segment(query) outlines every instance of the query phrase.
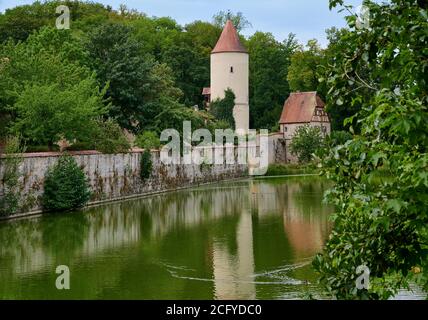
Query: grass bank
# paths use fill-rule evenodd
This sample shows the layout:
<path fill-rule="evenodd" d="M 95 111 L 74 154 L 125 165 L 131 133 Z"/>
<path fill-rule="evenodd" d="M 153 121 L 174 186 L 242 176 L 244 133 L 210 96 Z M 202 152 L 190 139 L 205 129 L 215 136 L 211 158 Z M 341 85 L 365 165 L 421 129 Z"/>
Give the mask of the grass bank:
<path fill-rule="evenodd" d="M 315 164 L 270 164 L 265 175 L 266 176 L 275 176 L 288 175 L 311 174 L 318 174 L 320 170 L 321 169 L 317 168 Z"/>

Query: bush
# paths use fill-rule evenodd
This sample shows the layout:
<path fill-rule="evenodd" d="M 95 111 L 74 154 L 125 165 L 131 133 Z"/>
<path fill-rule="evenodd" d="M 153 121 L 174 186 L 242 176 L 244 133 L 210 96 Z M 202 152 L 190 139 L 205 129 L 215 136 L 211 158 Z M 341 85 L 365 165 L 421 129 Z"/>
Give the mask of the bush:
<path fill-rule="evenodd" d="M 89 186 L 83 170 L 78 166 L 74 158 L 68 154 L 60 157 L 55 165 L 49 169 L 46 175 L 44 187 L 44 193 L 42 199 L 42 205 L 44 210 L 49 211 L 62 211 L 80 208 L 84 206 L 90 198 Z"/>
<path fill-rule="evenodd" d="M 74 143 L 66 148 L 67 151 L 76 151 L 89 150 L 93 150 L 97 148 L 95 148 L 95 144 L 92 140 L 92 142 L 78 142 Z"/>
<path fill-rule="evenodd" d="M 292 139 L 291 146 L 290 144 L 291 153 L 297 156 L 300 163 L 306 163 L 312 160 L 312 157 L 316 150 L 323 146 L 323 139 L 320 128 L 307 125 L 298 128 L 295 133 Z"/>
<path fill-rule="evenodd" d="M 19 209 L 21 196 L 20 195 L 20 185 L 19 180 L 20 176 L 19 167 L 23 159 L 21 154 L 24 150 L 21 146 L 21 141 L 19 137 L 11 136 L 6 139 L 6 144 L 4 152 L 4 158 L 0 159 L 0 164 L 3 168 L 3 175 L 1 178 L 4 188 L 4 194 L 0 198 L 0 216 L 7 216 L 16 213 Z"/>
<path fill-rule="evenodd" d="M 225 97 L 222 99 L 217 99 L 211 103 L 210 108 L 212 113 L 216 119 L 228 123 L 229 128 L 235 129 L 235 122 L 233 114 L 233 110 L 235 105 L 235 95 L 231 89 L 227 89 L 225 92 Z"/>
<path fill-rule="evenodd" d="M 332 131 L 330 135 L 328 135 L 325 139 L 324 147 L 322 148 L 318 148 L 316 152 L 317 157 L 321 159 L 324 159 L 329 156 L 330 151 L 334 149 L 336 147 L 340 145 L 344 145 L 348 140 L 352 140 L 353 139 L 353 135 L 349 132 L 345 131 Z"/>
<path fill-rule="evenodd" d="M 348 140 L 352 140 L 353 139 L 353 135 L 350 132 L 346 131 L 332 131 L 330 135 L 326 137 L 326 144 L 330 147 L 334 147 L 340 145 L 344 145 Z"/>
<path fill-rule="evenodd" d="M 94 142 L 96 150 L 97 150 L 103 153 L 110 154 L 125 153 L 130 150 L 131 146 L 124 133 L 120 126 L 116 122 L 111 119 L 104 121 L 98 120 L 97 130 L 95 131 L 95 135 Z"/>
<path fill-rule="evenodd" d="M 153 163 L 152 165 L 151 155 L 150 151 L 147 149 L 142 153 L 141 157 L 140 166 L 140 176 L 143 181 L 151 176 L 152 169 Z"/>
<path fill-rule="evenodd" d="M 60 151 L 60 150 L 59 146 L 55 145 L 54 145 L 51 147 L 50 147 L 46 145 L 28 145 L 25 152 L 29 153 L 38 152 L 55 152 Z"/>
<path fill-rule="evenodd" d="M 58 84 L 46 85 L 37 84 L 25 87 L 22 91 L 13 107 L 13 111 L 18 115 L 11 125 L 11 131 L 17 134 L 21 134 L 28 141 L 38 145 L 47 145 L 51 148 L 58 141 L 64 138 L 69 141 L 83 139 L 92 133 L 95 117 L 99 116 L 104 113 L 106 109 L 103 104 L 102 92 L 99 92 L 95 79 L 90 78 L 81 81 L 70 87 L 65 87 Z"/>
<path fill-rule="evenodd" d="M 146 149 L 158 149 L 162 146 L 161 145 L 159 137 L 155 132 L 151 131 L 144 131 L 143 133 L 137 136 L 135 143 L 135 145 L 141 148 Z"/>

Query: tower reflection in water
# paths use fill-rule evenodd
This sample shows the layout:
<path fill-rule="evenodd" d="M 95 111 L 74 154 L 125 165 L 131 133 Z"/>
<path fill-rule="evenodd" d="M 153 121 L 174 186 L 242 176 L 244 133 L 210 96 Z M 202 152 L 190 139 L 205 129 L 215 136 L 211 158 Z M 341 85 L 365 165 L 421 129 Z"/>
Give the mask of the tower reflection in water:
<path fill-rule="evenodd" d="M 310 266 L 311 257 L 321 249 L 330 229 L 328 216 L 332 209 L 322 204 L 322 196 L 329 184 L 323 180 L 311 177 L 305 178 L 246 180 L 209 186 L 98 207 L 80 212 L 0 223 L 0 298 L 54 298 L 207 299 L 299 298 L 305 290 L 318 290 L 313 284 L 316 277 Z M 52 284 L 55 280 L 55 267 L 60 264 L 69 265 L 72 276 L 71 282 L 72 290 L 60 293 Z"/>

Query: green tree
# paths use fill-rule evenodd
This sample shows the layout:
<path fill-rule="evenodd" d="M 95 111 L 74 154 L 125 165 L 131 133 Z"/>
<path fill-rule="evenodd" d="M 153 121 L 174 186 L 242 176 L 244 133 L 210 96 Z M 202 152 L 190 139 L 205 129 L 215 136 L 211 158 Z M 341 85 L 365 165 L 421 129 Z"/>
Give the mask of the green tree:
<path fill-rule="evenodd" d="M 199 47 L 194 47 L 191 43 L 181 42 L 182 43 L 170 45 L 162 52 L 161 61 L 167 64 L 170 66 L 175 77 L 175 81 L 178 88 L 182 90 L 184 94 L 181 102 L 188 106 L 202 105 L 203 98 L 201 94 L 202 89 L 209 81 L 210 72 L 209 65 L 209 57 L 201 51 Z"/>
<path fill-rule="evenodd" d="M 99 81 L 103 84 L 110 84 L 106 95 L 111 99 L 112 105 L 110 112 L 110 116 L 116 119 L 121 126 L 135 133 L 154 124 L 154 117 L 165 109 L 178 106 L 177 102 L 182 95 L 182 91 L 175 87 L 175 79 L 170 68 L 155 61 L 151 55 L 143 54 L 142 44 L 133 37 L 134 28 L 125 25 L 109 23 L 98 28 L 91 33 L 87 47 L 91 61 L 91 66 L 96 70 Z"/>
<path fill-rule="evenodd" d="M 62 211 L 81 208 L 87 203 L 90 197 L 90 192 L 88 183 L 84 172 L 77 164 L 76 160 L 71 155 L 63 155 L 58 160 L 56 164 L 48 170 L 45 178 L 44 191 L 42 198 L 42 205 L 44 210 L 49 211 Z"/>
<path fill-rule="evenodd" d="M 210 54 L 212 50 L 215 46 L 222 32 L 222 28 L 218 26 L 212 24 L 208 22 L 200 21 L 196 21 L 186 25 L 185 29 L 188 36 L 191 40 L 194 45 L 196 44 L 199 48 L 198 49 L 203 55 L 209 58 Z"/>
<path fill-rule="evenodd" d="M 323 59 L 323 51 L 318 44 L 317 40 L 309 40 L 305 48 L 302 47 L 294 52 L 291 57 L 291 64 L 288 70 L 287 79 L 289 83 L 291 91 L 295 92 L 296 91 L 306 92 L 311 91 L 320 91 L 318 78 L 317 69 L 321 64 Z M 324 98 L 325 94 L 323 91 L 318 93 Z"/>
<path fill-rule="evenodd" d="M 26 40 L 31 33 L 41 27 L 49 24 L 53 26 L 56 18 L 55 7 L 51 5 L 43 4 L 40 2 L 36 2 L 30 5 L 18 6 L 14 8 L 5 10 L 5 13 L 0 13 L 0 42 L 3 42 L 9 39 L 16 41 L 22 40 Z"/>
<path fill-rule="evenodd" d="M 50 28 L 43 28 L 38 32 L 33 34 L 24 42 L 14 43 L 10 41 L 0 45 L 0 67 L 2 75 L 0 79 L 0 116 L 8 129 L 13 125 L 18 115 L 18 111 L 15 105 L 20 99 L 20 107 L 24 107 L 22 101 L 33 103 L 28 95 L 32 89 L 35 97 L 39 96 L 31 87 L 41 87 L 63 92 L 70 90 L 76 94 L 85 92 L 86 97 L 98 96 L 99 91 L 89 69 L 80 64 L 86 59 L 85 53 L 79 42 L 66 30 L 58 30 Z M 88 91 L 82 89 L 92 87 L 92 94 L 88 95 Z M 23 138 L 27 140 L 30 138 L 23 133 Z M 21 97 L 25 93 L 27 97 Z M 46 120 L 42 117 L 42 123 Z M 84 84 L 79 83 L 85 80 Z M 45 103 L 50 103 L 46 99 Z M 56 99 L 53 96 L 52 101 Z"/>
<path fill-rule="evenodd" d="M 320 66 L 317 70 L 320 83 L 319 88 L 325 99 L 326 105 L 326 110 L 330 117 L 333 130 L 348 130 L 351 124 L 356 132 L 360 129 L 357 119 L 345 126 L 344 120 L 354 115 L 361 110 L 364 100 L 370 99 L 372 90 L 368 87 L 355 80 L 358 74 L 359 77 L 366 77 L 369 72 L 368 65 L 360 61 L 354 68 L 355 75 L 349 74 L 349 78 L 341 73 L 336 73 L 337 68 L 342 68 L 341 62 L 349 56 L 353 54 L 352 49 L 349 45 L 349 41 L 353 41 L 353 34 L 349 29 L 345 28 L 341 29 L 332 28 L 327 30 L 327 37 L 329 44 L 327 48 L 324 52 L 324 59 Z M 341 81 L 343 88 L 348 88 L 338 92 L 333 90 L 330 95 L 325 93 L 331 88 L 331 80 L 336 75 L 337 77 L 336 81 Z M 358 100 L 353 98 L 359 96 Z"/>
<path fill-rule="evenodd" d="M 169 129 L 170 128 L 175 129 L 180 132 L 182 132 L 183 124 L 184 121 L 190 121 L 192 125 L 192 130 L 206 127 L 205 126 L 206 120 L 208 117 L 202 112 L 193 110 L 192 108 L 185 107 L 177 102 L 173 102 L 169 104 L 163 104 L 160 110 L 153 120 L 152 125 L 146 127 L 147 130 L 153 131 L 159 133 L 165 129 Z"/>
<path fill-rule="evenodd" d="M 147 149 L 141 154 L 140 167 L 140 178 L 143 180 L 150 178 L 152 171 L 153 165 L 151 157 L 151 153 L 149 149 Z"/>
<path fill-rule="evenodd" d="M 56 12 L 56 7 L 60 5 L 64 5 L 68 6 L 70 10 L 71 26 L 71 32 L 78 34 L 89 31 L 95 24 L 100 24 L 109 20 L 114 20 L 123 19 L 126 17 L 121 17 L 118 13 L 107 6 L 97 3 L 69 0 L 64 1 L 60 0 L 47 0 L 42 2 L 38 1 L 28 5 L 23 5 L 8 9 L 4 13 L 0 13 L 0 43 L 11 38 L 15 42 L 20 41 L 24 41 L 35 31 L 45 26 L 54 27 L 56 19 L 59 15 Z"/>
<path fill-rule="evenodd" d="M 112 105 L 110 112 L 110 116 L 116 119 L 121 126 L 134 132 L 138 132 L 140 124 L 144 121 L 144 107 L 149 98 L 153 93 L 153 84 L 151 73 L 154 63 L 152 57 L 141 55 L 141 47 L 139 43 L 131 37 L 132 28 L 119 24 L 108 23 L 97 28 L 90 34 L 87 46 L 89 52 L 91 67 L 96 71 L 99 81 L 103 84 L 109 84 L 109 88 L 106 95 L 111 99 Z"/>
<path fill-rule="evenodd" d="M 17 102 L 13 105 L 13 110 L 17 117 L 11 127 L 11 131 L 17 134 L 21 134 L 23 138 L 35 144 L 42 144 L 47 145 L 52 148 L 54 143 L 64 138 L 70 141 L 83 139 L 91 135 L 94 128 L 94 119 L 107 111 L 103 103 L 103 92 L 99 92 L 95 79 L 89 78 L 69 87 L 63 88 L 58 84 L 46 85 L 35 85 L 27 86 L 19 96 Z"/>
<path fill-rule="evenodd" d="M 251 127 L 259 129 L 270 129 L 278 124 L 279 119 L 285 99 L 289 96 L 290 90 L 287 79 L 287 75 L 290 62 L 290 57 L 292 53 L 297 47 L 297 43 L 293 34 L 290 34 L 286 40 L 281 43 L 275 40 L 274 36 L 270 33 L 256 32 L 249 40 L 247 44 L 249 52 L 251 57 L 250 62 L 250 119 Z"/>
<path fill-rule="evenodd" d="M 235 95 L 231 89 L 225 90 L 225 95 L 223 99 L 217 99 L 211 102 L 210 107 L 212 113 L 217 120 L 223 121 L 228 123 L 230 128 L 235 129 L 235 122 L 233 114 L 233 110 L 235 105 Z"/>
<path fill-rule="evenodd" d="M 347 102 L 355 101 L 361 105 L 361 111 L 344 121 L 351 126 L 358 120 L 362 130 L 354 139 L 334 148 L 324 162 L 326 174 L 335 184 L 326 197 L 335 205 L 334 228 L 324 250 L 314 261 L 315 268 L 321 273 L 321 281 L 331 294 L 339 298 L 368 299 L 388 299 L 411 282 L 416 282 L 423 290 L 428 291 L 428 231 L 428 217 L 426 208 L 428 204 L 428 107 L 426 71 L 428 67 L 427 53 L 428 41 L 426 34 L 428 27 L 426 2 L 395 0 L 379 4 L 369 1 L 364 2 L 370 13 L 370 28 L 360 28 L 356 27 L 356 15 L 347 16 L 347 21 L 351 31 L 342 40 L 346 51 L 338 53 L 326 80 L 330 87 L 329 101 L 342 100 L 339 106 L 347 107 Z M 370 271 L 370 287 L 359 290 L 356 286 L 356 267 L 366 265 Z M 332 8 L 343 1 L 330 1 Z M 365 89 L 354 91 L 355 85 Z"/>
<path fill-rule="evenodd" d="M 4 151 L 4 155 L 0 160 L 0 167 L 2 167 L 2 173 L 1 181 L 3 185 L 4 191 L 2 196 L 0 196 L 0 216 L 7 216 L 16 213 L 20 208 L 21 193 L 20 191 L 21 185 L 19 181 L 21 174 L 19 168 L 23 160 L 21 153 L 22 153 L 26 150 L 21 145 L 21 141 L 20 137 L 14 136 L 9 136 L 6 140 L 6 146 Z"/>
<path fill-rule="evenodd" d="M 247 28 L 252 27 L 252 25 L 246 18 L 243 14 L 242 12 L 238 12 L 235 14 L 229 10 L 227 11 L 220 11 L 216 14 L 213 17 L 213 24 L 219 28 L 223 28 L 228 20 L 231 20 L 233 23 L 238 32 L 239 32 Z"/>
<path fill-rule="evenodd" d="M 314 126 L 304 125 L 297 128 L 292 138 L 290 146 L 291 153 L 297 156 L 300 163 L 306 163 L 311 161 L 315 153 L 318 149 L 322 148 L 324 144 L 324 140 L 320 129 L 318 126 Z"/>
<path fill-rule="evenodd" d="M 159 135 L 155 132 L 151 131 L 144 131 L 143 133 L 137 136 L 135 143 L 138 147 L 145 149 L 159 149 L 161 146 L 160 139 Z"/>
<path fill-rule="evenodd" d="M 95 147 L 95 149 L 103 153 L 110 154 L 124 153 L 128 152 L 131 148 L 131 146 L 121 127 L 112 119 L 104 120 L 100 119 L 96 121 L 96 125 L 93 136 L 91 134 L 90 136 Z"/>

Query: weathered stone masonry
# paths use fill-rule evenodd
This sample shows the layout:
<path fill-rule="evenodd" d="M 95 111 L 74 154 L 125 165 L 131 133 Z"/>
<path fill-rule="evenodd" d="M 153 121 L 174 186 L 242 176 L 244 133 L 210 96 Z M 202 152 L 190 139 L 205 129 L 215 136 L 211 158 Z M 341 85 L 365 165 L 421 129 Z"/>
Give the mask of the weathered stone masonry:
<path fill-rule="evenodd" d="M 233 164 L 212 165 L 206 164 L 199 165 L 195 164 L 187 165 L 166 165 L 161 163 L 159 151 L 152 150 L 151 157 L 153 166 L 151 176 L 143 181 L 140 177 L 140 162 L 142 153 L 142 149 L 137 149 L 125 154 L 102 154 L 96 151 L 87 151 L 69 152 L 76 160 L 79 166 L 83 168 L 91 186 L 92 196 L 89 204 L 116 200 L 159 192 L 175 190 L 182 188 L 219 181 L 244 177 L 248 175 L 247 165 Z M 50 152 L 46 153 L 28 153 L 23 155 L 23 160 L 20 166 L 20 178 L 19 182 L 21 190 L 22 200 L 20 213 L 36 212 L 41 211 L 40 198 L 43 193 L 44 178 L 47 170 L 56 163 L 61 153 Z M 271 134 L 269 138 L 269 163 L 280 163 L 286 162 L 289 156 L 287 152 L 285 142 L 281 134 Z M 0 163 L 0 198 L 4 193 L 4 186 L 2 180 L 4 169 Z M 234 147 L 236 158 L 239 148 Z"/>
<path fill-rule="evenodd" d="M 128 197 L 148 194 L 158 192 L 178 189 L 201 184 L 247 176 L 248 171 L 246 165 L 233 164 L 213 165 L 204 164 L 200 165 L 195 164 L 187 165 L 167 165 L 160 163 L 160 151 L 152 151 L 152 172 L 151 177 L 143 181 L 140 177 L 140 162 L 142 151 L 141 150 L 123 154 L 102 154 L 95 151 L 70 152 L 85 172 L 90 184 L 92 192 L 91 204 L 105 201 L 118 200 Z M 20 181 L 22 200 L 23 212 L 36 212 L 41 209 L 40 198 L 43 193 L 44 179 L 47 169 L 56 163 L 60 153 L 35 153 L 25 154 L 20 169 L 21 174 Z M 4 186 L 0 181 L 0 197 L 4 192 Z M 0 177 L 3 176 L 3 169 L 0 165 Z"/>

